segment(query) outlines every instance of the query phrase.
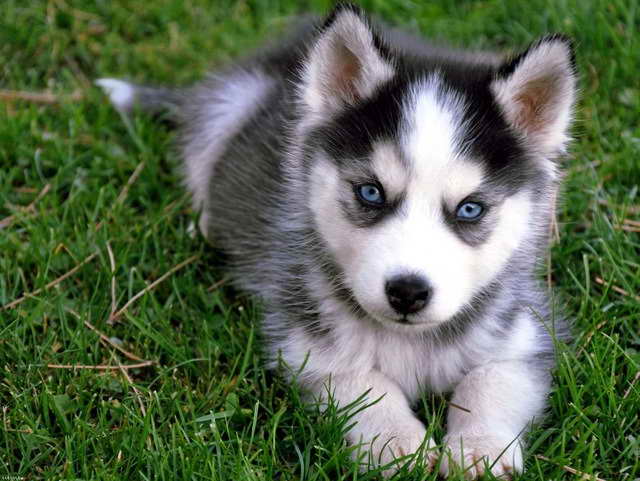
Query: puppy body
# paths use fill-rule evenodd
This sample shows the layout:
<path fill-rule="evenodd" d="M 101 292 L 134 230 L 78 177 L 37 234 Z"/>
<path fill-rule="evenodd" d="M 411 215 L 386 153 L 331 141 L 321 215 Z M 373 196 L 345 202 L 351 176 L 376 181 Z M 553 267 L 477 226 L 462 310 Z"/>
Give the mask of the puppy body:
<path fill-rule="evenodd" d="M 201 210 L 200 229 L 206 237 L 228 254 L 235 283 L 264 300 L 265 312 L 262 327 L 272 368 L 282 359 L 290 375 L 321 399 L 329 392 L 340 405 L 347 405 L 366 393 L 373 405 L 359 413 L 347 439 L 367 451 L 373 464 L 385 464 L 397 457 L 434 446 L 410 406 L 423 391 L 452 393 L 452 404 L 466 408 L 449 410 L 441 471 L 447 475 L 456 463 L 476 477 L 488 469 L 496 475 L 523 470 L 521 439 L 530 421 L 543 412 L 553 365 L 553 335 L 564 336 L 565 322 L 552 312 L 547 294 L 535 273 L 547 250 L 549 226 L 559 179 L 557 159 L 565 148 L 576 86 L 571 47 L 564 37 L 545 37 L 515 59 L 434 48 L 402 32 L 376 27 L 355 7 L 342 6 L 322 24 L 307 19 L 284 41 L 188 89 L 155 89 L 106 78 L 99 81 L 119 109 L 128 113 L 135 105 L 152 112 L 169 109 L 178 124 L 185 182 L 193 197 L 194 207 Z M 424 457 L 435 460 L 433 450 Z"/>

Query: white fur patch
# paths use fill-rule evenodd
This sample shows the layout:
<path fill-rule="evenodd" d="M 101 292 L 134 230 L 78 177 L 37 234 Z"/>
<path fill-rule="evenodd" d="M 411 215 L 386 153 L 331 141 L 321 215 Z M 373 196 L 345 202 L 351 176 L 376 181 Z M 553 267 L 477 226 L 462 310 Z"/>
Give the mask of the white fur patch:
<path fill-rule="evenodd" d="M 437 180 L 445 180 L 449 169 L 460 157 L 457 152 L 458 136 L 462 121 L 461 117 L 465 107 L 463 101 L 456 93 L 446 91 L 437 75 L 433 74 L 425 80 L 413 86 L 405 102 L 404 137 L 401 142 L 404 152 L 417 172 L 422 177 L 419 181 L 433 183 L 432 187 L 437 187 Z M 473 171 L 465 171 L 464 178 L 479 184 L 483 178 L 478 178 L 477 169 Z"/>
<path fill-rule="evenodd" d="M 135 99 L 135 87 L 129 83 L 121 80 L 110 78 L 102 78 L 95 81 L 95 84 L 103 89 L 116 109 L 121 112 L 129 112 L 133 106 Z"/>
<path fill-rule="evenodd" d="M 547 384 L 532 376 L 530 369 L 523 361 L 503 361 L 480 366 L 470 372 L 456 388 L 452 401 L 457 405 L 469 408 L 470 412 L 451 408 L 448 415 L 446 443 L 448 456 L 441 467 L 442 474 L 446 475 L 451 473 L 453 463 L 465 469 L 469 468 L 474 477 L 479 477 L 487 470 L 487 466 L 494 466 L 489 469 L 495 476 L 522 471 L 523 467 L 522 449 L 520 444 L 521 430 L 537 415 L 541 414 L 547 393 Z"/>
<path fill-rule="evenodd" d="M 433 464 L 438 457 L 434 451 L 425 452 L 436 445 L 433 440 L 426 437 L 426 429 L 413 412 L 406 397 L 395 382 L 380 372 L 372 372 L 367 377 L 357 377 L 350 374 L 334 376 L 326 385 L 334 399 L 344 406 L 355 401 L 364 393 L 369 391 L 363 404 L 376 403 L 371 407 L 360 411 L 354 417 L 355 425 L 347 432 L 347 439 L 352 445 L 360 446 L 354 453 L 354 457 L 359 458 L 368 465 L 383 465 L 416 452 L 422 447 L 428 464 Z M 392 468 L 385 472 L 386 476 L 392 475 L 396 469 Z"/>

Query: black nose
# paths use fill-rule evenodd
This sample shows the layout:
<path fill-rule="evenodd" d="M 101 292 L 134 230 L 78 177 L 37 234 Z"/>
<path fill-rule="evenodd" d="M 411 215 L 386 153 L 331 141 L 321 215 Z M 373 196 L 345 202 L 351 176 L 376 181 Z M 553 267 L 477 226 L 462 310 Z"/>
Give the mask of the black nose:
<path fill-rule="evenodd" d="M 387 282 L 385 288 L 388 299 L 390 304 L 395 311 L 404 315 L 415 313 L 423 309 L 428 303 L 431 293 L 431 289 L 426 279 L 422 277 L 414 275 L 404 275 L 395 277 Z"/>

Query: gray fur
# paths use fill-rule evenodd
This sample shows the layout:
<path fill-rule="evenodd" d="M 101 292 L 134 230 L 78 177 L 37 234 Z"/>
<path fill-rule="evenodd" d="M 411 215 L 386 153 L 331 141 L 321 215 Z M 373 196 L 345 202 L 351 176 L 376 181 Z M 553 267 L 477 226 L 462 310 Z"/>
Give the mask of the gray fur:
<path fill-rule="evenodd" d="M 270 367 L 275 367 L 280 356 L 293 373 L 299 371 L 307 353 L 311 353 L 311 364 L 297 379 L 320 398 L 328 374 L 346 381 L 335 389 L 340 402 L 348 402 L 372 386 L 388 394 L 388 405 L 380 404 L 397 426 L 378 426 L 373 418 L 361 417 L 353 435 L 369 442 L 370 433 L 394 434 L 400 450 L 415 450 L 415 440 L 423 434 L 403 404 L 414 402 L 421 391 L 456 392 L 453 399 L 474 400 L 474 374 L 486 369 L 506 391 L 516 390 L 507 372 L 503 379 L 494 366 L 512 366 L 535 386 L 523 414 L 514 407 L 514 419 L 529 419 L 542 413 L 554 358 L 553 336 L 566 337 L 565 320 L 554 317 L 550 299 L 537 274 L 548 246 L 548 225 L 559 180 L 536 162 L 555 162 L 553 153 L 546 152 L 543 158 L 514 132 L 513 138 L 524 161 L 507 169 L 495 165 L 483 188 L 497 205 L 517 194 L 524 195 L 532 211 L 527 236 L 492 280 L 474 293 L 473 299 L 447 321 L 426 330 L 389 329 L 372 318 L 355 297 L 343 267 L 332 254 L 308 200 L 324 138 L 351 121 L 344 115 L 310 124 L 300 94 L 304 68 L 318 39 L 332 28 L 319 29 L 314 21 L 304 20 L 301 27 L 279 43 L 190 88 L 182 90 L 134 86 L 136 104 L 153 113 L 169 105 L 178 124 L 185 182 L 194 197 L 194 207 L 202 210 L 201 229 L 206 238 L 228 255 L 235 284 L 261 298 L 266 309 L 262 325 Z M 498 75 L 502 56 L 461 52 L 428 46 L 414 36 L 388 29 L 384 37 L 389 52 L 380 52 L 382 62 L 389 62 L 401 90 L 422 72 L 434 72 L 456 85 L 467 75 L 490 79 Z M 455 459 L 457 436 L 469 440 L 480 455 L 498 456 L 501 448 L 488 441 L 471 438 L 454 412 L 450 415 L 448 443 Z M 485 244 L 498 223 L 491 214 L 481 230 L 470 232 L 465 225 L 456 234 L 471 247 Z M 482 133 L 482 118 L 467 113 L 484 101 L 465 96 L 465 127 Z M 493 146 L 473 143 L 480 134 L 474 133 L 459 148 L 482 153 Z M 348 378 L 350 366 L 367 366 L 363 383 Z M 526 425 L 515 420 L 514 432 L 499 425 L 496 432 L 517 438 Z M 522 469 L 519 447 L 503 468 Z M 328 153 L 332 163 L 354 162 L 337 154 Z M 347 8 L 333 15 L 342 16 L 358 11 Z M 404 215 L 401 204 L 390 216 Z M 337 168 L 341 173 L 354 168 L 351 164 Z M 477 408 L 482 416 L 482 397 Z M 523 338 L 525 330 L 535 336 Z"/>

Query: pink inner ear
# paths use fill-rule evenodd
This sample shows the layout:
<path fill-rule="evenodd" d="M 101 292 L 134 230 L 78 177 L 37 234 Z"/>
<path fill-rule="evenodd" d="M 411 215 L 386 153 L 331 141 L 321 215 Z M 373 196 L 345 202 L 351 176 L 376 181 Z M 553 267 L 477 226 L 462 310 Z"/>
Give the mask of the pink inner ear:
<path fill-rule="evenodd" d="M 337 59 L 331 82 L 334 91 L 338 93 L 346 103 L 354 103 L 359 97 L 357 84 L 362 70 L 362 66 L 360 61 L 355 54 L 343 45 L 341 45 L 336 53 Z"/>
<path fill-rule="evenodd" d="M 528 82 L 519 93 L 514 96 L 514 100 L 517 104 L 519 108 L 514 122 L 522 129 L 527 132 L 533 133 L 545 130 L 546 123 L 552 120 L 548 118 L 548 112 L 553 107 L 549 104 L 554 101 L 554 95 L 553 80 L 547 79 L 539 79 Z"/>

